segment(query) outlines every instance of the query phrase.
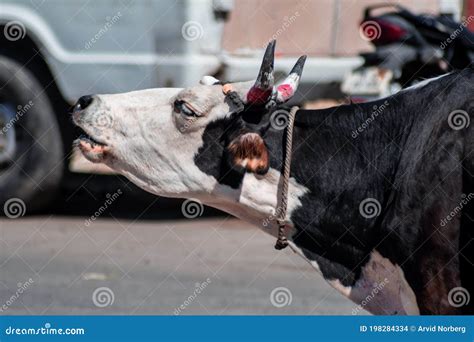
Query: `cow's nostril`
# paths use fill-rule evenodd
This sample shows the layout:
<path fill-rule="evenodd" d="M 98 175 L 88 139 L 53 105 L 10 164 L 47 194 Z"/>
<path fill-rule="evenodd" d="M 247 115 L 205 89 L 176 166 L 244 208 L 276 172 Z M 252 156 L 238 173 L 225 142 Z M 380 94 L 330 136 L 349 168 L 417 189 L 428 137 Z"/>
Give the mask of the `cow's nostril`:
<path fill-rule="evenodd" d="M 93 101 L 94 97 L 90 95 L 86 95 L 79 98 L 78 102 L 82 110 L 88 107 Z"/>
<path fill-rule="evenodd" d="M 75 112 L 77 112 L 85 109 L 93 102 L 94 98 L 94 97 L 90 95 L 87 95 L 80 97 L 77 102 L 74 106 L 72 111 Z"/>

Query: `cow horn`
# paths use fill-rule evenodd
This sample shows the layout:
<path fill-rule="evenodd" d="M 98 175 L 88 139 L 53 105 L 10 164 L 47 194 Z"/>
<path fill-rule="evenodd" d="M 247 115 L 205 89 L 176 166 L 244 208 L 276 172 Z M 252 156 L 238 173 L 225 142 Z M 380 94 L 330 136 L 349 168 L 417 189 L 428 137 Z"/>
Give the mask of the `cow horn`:
<path fill-rule="evenodd" d="M 303 69 L 307 56 L 303 54 L 298 60 L 290 72 L 286 79 L 279 84 L 276 88 L 276 97 L 275 99 L 277 103 L 283 103 L 290 99 L 293 96 L 297 89 L 300 81 Z"/>
<path fill-rule="evenodd" d="M 273 68 L 274 70 L 274 56 L 276 41 L 272 40 L 268 45 L 265 52 L 258 76 L 255 83 L 252 87 L 247 94 L 247 103 L 261 104 L 265 103 L 271 95 L 274 83 Z"/>

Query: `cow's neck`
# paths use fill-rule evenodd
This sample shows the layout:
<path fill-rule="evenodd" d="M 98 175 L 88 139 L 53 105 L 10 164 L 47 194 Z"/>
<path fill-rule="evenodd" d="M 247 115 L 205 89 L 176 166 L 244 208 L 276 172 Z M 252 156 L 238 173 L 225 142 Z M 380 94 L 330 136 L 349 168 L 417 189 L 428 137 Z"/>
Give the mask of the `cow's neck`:
<path fill-rule="evenodd" d="M 277 236 L 277 226 L 276 219 L 280 212 L 279 205 L 282 178 L 279 170 L 271 168 L 265 176 L 258 176 L 248 172 L 242 179 L 241 186 L 237 189 L 232 189 L 227 186 L 218 185 L 212 195 L 204 199 L 205 203 L 212 206 L 227 212 L 256 226 L 262 229 L 273 236 Z M 291 213 L 303 204 L 300 200 L 308 190 L 296 182 L 292 177 L 289 181 L 288 206 L 286 216 L 292 228 L 291 217 Z"/>
<path fill-rule="evenodd" d="M 347 226 L 360 220 L 358 196 L 352 195 L 372 189 L 375 193 L 367 193 L 364 198 L 371 196 L 383 204 L 390 187 L 390 182 L 396 169 L 396 159 L 400 152 L 397 146 L 403 144 L 403 134 L 394 131 L 401 128 L 399 123 L 391 123 L 394 109 L 380 100 L 377 105 L 386 109 L 377 115 L 378 122 L 373 122 L 374 127 L 368 127 L 354 139 L 351 135 L 371 114 L 375 103 L 354 106 L 343 106 L 326 110 L 311 111 L 305 110 L 298 111 L 294 130 L 287 220 L 301 229 L 308 225 L 320 225 L 323 221 L 330 224 L 340 224 L 345 222 L 333 222 L 339 216 L 324 210 L 339 205 L 343 208 L 354 208 L 352 217 L 346 217 Z M 262 177 L 248 172 L 242 177 L 239 188 L 230 188 L 225 184 L 217 184 L 215 191 L 204 201 L 208 204 L 221 209 L 262 228 L 272 234 L 276 235 L 276 222 L 275 217 L 279 210 L 279 199 L 282 179 L 281 174 L 285 142 L 285 130 L 269 130 L 264 137 L 269 150 L 271 163 L 270 171 Z M 310 213 L 298 214 L 303 205 L 303 200 L 311 198 Z M 378 127 L 382 124 L 392 127 L 393 137 L 384 135 Z M 369 160 L 377 167 L 377 172 L 364 172 L 364 167 Z M 342 191 L 346 190 L 348 195 L 334 201 L 334 196 Z M 360 175 L 356 182 L 347 183 L 347 177 Z M 385 155 L 392 155 L 391 160 L 387 162 Z M 364 156 L 360 156 L 359 151 L 366 151 Z M 392 140 L 396 140 L 393 146 L 388 146 Z"/>

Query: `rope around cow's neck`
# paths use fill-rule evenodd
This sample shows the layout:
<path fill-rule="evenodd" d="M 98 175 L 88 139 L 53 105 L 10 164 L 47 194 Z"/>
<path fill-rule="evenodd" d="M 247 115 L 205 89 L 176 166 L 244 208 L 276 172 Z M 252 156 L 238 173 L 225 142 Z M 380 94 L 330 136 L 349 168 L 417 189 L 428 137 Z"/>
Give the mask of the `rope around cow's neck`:
<path fill-rule="evenodd" d="M 277 210 L 279 215 L 277 219 L 278 227 L 278 233 L 277 240 L 275 245 L 275 249 L 280 250 L 286 248 L 288 245 L 288 240 L 286 236 L 285 230 L 286 226 L 286 217 L 288 201 L 288 188 L 289 182 L 291 161 L 292 149 L 293 131 L 294 121 L 295 115 L 299 108 L 298 106 L 293 106 L 289 112 L 288 123 L 286 130 L 286 146 L 284 159 L 283 166 L 283 172 L 282 177 L 283 177 L 281 190 L 280 203 L 277 209 L 279 208 L 282 210 Z"/>

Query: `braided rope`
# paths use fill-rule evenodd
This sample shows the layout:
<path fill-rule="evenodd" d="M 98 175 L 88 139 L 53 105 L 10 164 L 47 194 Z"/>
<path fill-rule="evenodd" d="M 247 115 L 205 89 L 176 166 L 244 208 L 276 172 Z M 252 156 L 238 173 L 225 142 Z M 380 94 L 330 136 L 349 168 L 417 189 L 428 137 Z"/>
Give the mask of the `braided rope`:
<path fill-rule="evenodd" d="M 289 113 L 287 129 L 286 136 L 286 142 L 285 157 L 283 167 L 283 178 L 281 190 L 280 209 L 277 221 L 278 225 L 278 233 L 277 240 L 275 245 L 275 249 L 280 250 L 286 248 L 288 245 L 288 240 L 285 233 L 286 223 L 286 217 L 288 202 L 288 188 L 289 182 L 291 161 L 292 149 L 293 131 L 295 115 L 299 108 L 298 106 L 293 106 Z"/>

